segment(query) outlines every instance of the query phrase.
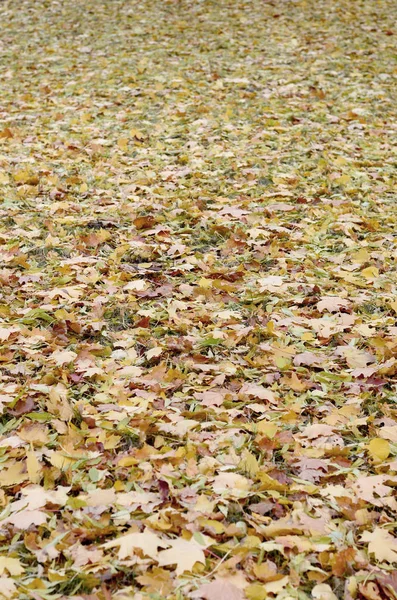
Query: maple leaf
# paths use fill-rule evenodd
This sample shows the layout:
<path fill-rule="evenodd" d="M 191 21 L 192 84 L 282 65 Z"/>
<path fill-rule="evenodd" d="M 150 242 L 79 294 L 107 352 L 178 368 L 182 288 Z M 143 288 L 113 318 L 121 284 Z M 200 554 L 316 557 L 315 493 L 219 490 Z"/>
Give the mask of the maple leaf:
<path fill-rule="evenodd" d="M 176 574 L 180 575 L 185 571 L 191 571 L 197 561 L 205 565 L 205 556 L 203 551 L 203 547 L 198 544 L 195 540 L 188 540 L 181 539 L 169 540 L 171 548 L 159 552 L 158 558 L 158 562 L 160 566 L 176 564 Z"/>
<path fill-rule="evenodd" d="M 214 492 L 223 494 L 227 496 L 238 498 L 246 497 L 248 495 L 250 486 L 250 481 L 241 475 L 234 473 L 221 473 L 214 478 L 212 488 Z"/>
<path fill-rule="evenodd" d="M 208 407 L 215 406 L 221 406 L 225 399 L 225 391 L 221 391 L 209 390 L 211 391 L 200 392 L 196 392 L 194 395 L 196 399 L 201 400 L 201 404 Z"/>
<path fill-rule="evenodd" d="M 271 276 L 266 277 L 258 280 L 259 288 L 261 292 L 266 291 L 278 291 L 278 288 L 283 285 L 284 279 L 283 281 L 283 277 L 275 275 L 271 275 Z"/>
<path fill-rule="evenodd" d="M 323 460 L 306 457 L 302 457 L 296 464 L 296 465 L 299 470 L 299 476 L 303 479 L 308 481 L 315 482 L 319 481 L 324 474 L 328 471 L 328 464 Z"/>
<path fill-rule="evenodd" d="M 392 536 L 388 531 L 379 527 L 376 527 L 373 532 L 365 531 L 361 536 L 361 540 L 368 543 L 368 552 L 375 555 L 376 560 L 381 562 L 384 561 L 391 563 L 397 563 L 397 539 Z"/>
<path fill-rule="evenodd" d="M 243 600 L 244 596 L 243 591 L 233 584 L 223 579 L 219 578 L 210 583 L 201 585 L 192 595 L 195 598 L 201 598 L 205 600 Z"/>
<path fill-rule="evenodd" d="M 255 477 L 259 469 L 259 464 L 257 458 L 251 453 L 246 449 L 245 449 L 242 454 L 241 460 L 238 466 L 241 470 L 245 471 L 246 474 L 251 477 Z"/>
<path fill-rule="evenodd" d="M 323 584 L 316 584 L 312 590 L 312 596 L 314 600 L 337 600 L 337 597 L 332 590 L 332 589 L 328 584 L 323 583 Z"/>
<path fill-rule="evenodd" d="M 10 577 L 5 576 L 1 576 L 0 579 L 0 596 L 5 598 L 9 598 L 13 597 L 15 592 L 16 592 L 16 584 L 14 580 Z"/>
<path fill-rule="evenodd" d="M 313 366 L 320 367 L 324 363 L 325 357 L 316 354 L 311 352 L 305 352 L 298 354 L 294 358 L 292 363 L 296 366 Z"/>
<path fill-rule="evenodd" d="M 13 502 L 10 509 L 14 512 L 23 509 L 33 510 L 44 507 L 47 504 L 63 506 L 65 505 L 68 499 L 68 494 L 71 488 L 64 486 L 59 486 L 54 490 L 47 490 L 43 487 L 39 485 L 31 485 L 23 488 L 20 499 Z"/>
<path fill-rule="evenodd" d="M 157 560 L 158 556 L 158 547 L 165 548 L 170 545 L 168 542 L 160 538 L 148 529 L 145 529 L 142 533 L 134 532 L 120 537 L 114 540 L 109 541 L 101 546 L 105 549 L 109 549 L 115 547 L 119 547 L 118 556 L 121 560 L 133 555 L 134 549 L 138 549 L 148 556 Z"/>
<path fill-rule="evenodd" d="M 153 567 L 152 571 L 147 571 L 145 574 L 138 577 L 137 578 L 138 583 L 146 588 L 145 591 L 150 594 L 157 593 L 164 597 L 171 593 L 173 587 L 172 584 L 171 575 L 169 571 L 157 567 Z"/>
<path fill-rule="evenodd" d="M 73 362 L 76 357 L 77 357 L 77 353 L 73 352 L 74 351 L 61 350 L 57 350 L 52 353 L 52 354 L 50 358 L 54 361 L 57 366 L 60 366 Z"/>
<path fill-rule="evenodd" d="M 335 296 L 328 296 L 322 298 L 317 304 L 317 309 L 322 312 L 326 310 L 329 312 L 339 312 L 342 308 L 346 309 L 350 306 L 350 302 L 346 299 Z"/>
<path fill-rule="evenodd" d="M 394 498 L 390 497 L 392 492 L 392 488 L 384 483 L 389 482 L 397 482 L 397 477 L 390 477 L 386 475 L 377 475 L 375 476 L 361 476 L 353 483 L 352 488 L 358 497 L 376 506 L 394 505 Z"/>
<path fill-rule="evenodd" d="M 352 346 L 339 346 L 334 353 L 344 357 L 349 367 L 354 369 L 359 368 L 366 368 L 368 364 L 375 361 L 375 357 L 371 353 L 363 351 L 359 349 Z"/>
<path fill-rule="evenodd" d="M 13 333 L 19 331 L 19 328 L 15 326 L 11 326 L 7 327 L 0 326 L 0 341 L 3 342 L 7 340 Z"/>
<path fill-rule="evenodd" d="M 8 557 L 0 556 L 0 576 L 7 572 L 12 576 L 16 576 L 22 574 L 25 570 L 21 564 L 19 559 Z"/>
<path fill-rule="evenodd" d="M 379 436 L 384 439 L 388 440 L 392 442 L 397 443 L 397 425 L 392 425 L 394 426 L 385 426 L 380 429 L 379 430 Z"/>
<path fill-rule="evenodd" d="M 26 480 L 29 476 L 26 470 L 26 463 L 22 462 L 15 462 L 7 468 L 3 469 L 0 473 L 0 485 L 5 486 L 12 486 L 22 482 Z"/>
<path fill-rule="evenodd" d="M 248 396 L 253 396 L 260 399 L 269 401 L 276 404 L 276 398 L 273 391 L 270 390 L 259 384 L 251 383 L 245 383 L 241 388 L 239 393 L 244 394 Z"/>
<path fill-rule="evenodd" d="M 301 435 L 311 440 L 320 437 L 326 437 L 334 435 L 334 428 L 330 426 L 325 424 L 319 423 L 307 426 L 302 432 Z"/>
<path fill-rule="evenodd" d="M 16 529 L 22 530 L 26 530 L 32 525 L 36 525 L 36 526 L 44 524 L 49 518 L 47 514 L 39 510 L 26 510 L 28 509 L 17 512 L 14 513 L 2 521 L 3 524 L 9 523 L 13 525 Z"/>
<path fill-rule="evenodd" d="M 74 561 L 73 566 L 74 569 L 78 570 L 79 568 L 88 564 L 96 564 L 100 563 L 103 558 L 103 551 L 97 547 L 90 548 L 79 543 L 76 543 L 71 547 L 66 550 L 67 555 L 71 557 Z"/>

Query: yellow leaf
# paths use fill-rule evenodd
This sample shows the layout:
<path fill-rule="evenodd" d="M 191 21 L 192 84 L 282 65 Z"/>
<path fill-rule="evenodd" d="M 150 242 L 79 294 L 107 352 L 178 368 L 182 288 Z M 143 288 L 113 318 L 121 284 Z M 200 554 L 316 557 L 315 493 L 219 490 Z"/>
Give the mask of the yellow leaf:
<path fill-rule="evenodd" d="M 273 439 L 276 434 L 278 430 L 278 426 L 276 423 L 265 421 L 261 421 L 257 424 L 256 428 L 258 432 L 258 433 L 266 435 L 268 438 Z"/>
<path fill-rule="evenodd" d="M 313 341 L 315 339 L 314 335 L 310 332 L 306 332 L 302 334 L 301 339 L 304 341 Z"/>
<path fill-rule="evenodd" d="M 255 456 L 247 450 L 245 449 L 242 454 L 242 458 L 238 466 L 242 470 L 250 477 L 254 477 L 259 469 L 259 464 Z"/>
<path fill-rule="evenodd" d="M 19 559 L 15 558 L 11 558 L 3 556 L 0 557 L 0 575 L 3 575 L 6 570 L 11 576 L 17 576 L 23 573 L 25 569 L 21 564 Z M 0 593 L 1 595 L 1 588 Z"/>
<path fill-rule="evenodd" d="M 245 538 L 244 539 L 243 544 L 244 548 L 248 548 L 250 549 L 257 548 L 261 543 L 261 539 L 257 536 L 253 535 L 249 535 Z"/>
<path fill-rule="evenodd" d="M 328 584 L 321 584 L 315 585 L 312 591 L 312 596 L 314 600 L 337 600 L 337 597 L 333 592 L 331 588 Z"/>
<path fill-rule="evenodd" d="M 348 160 L 345 157 L 339 156 L 334 160 L 334 163 L 338 166 L 343 166 L 347 164 L 348 164 Z"/>
<path fill-rule="evenodd" d="M 276 366 L 281 370 L 286 368 L 290 366 L 291 364 L 291 359 L 281 356 L 277 356 L 274 361 Z"/>
<path fill-rule="evenodd" d="M 26 442 L 33 444 L 33 446 L 42 446 L 48 443 L 49 439 L 48 430 L 46 426 L 40 423 L 28 422 L 23 426 L 19 432 L 19 437 Z"/>
<path fill-rule="evenodd" d="M 66 456 L 60 452 L 53 452 L 53 453 L 50 457 L 50 461 L 53 466 L 61 470 L 66 470 L 72 465 L 75 463 L 75 460 L 71 458 Z"/>
<path fill-rule="evenodd" d="M 202 278 L 198 281 L 198 285 L 200 288 L 207 289 L 208 289 L 212 288 L 213 284 L 213 281 L 210 279 Z"/>
<path fill-rule="evenodd" d="M 267 324 L 265 329 L 267 334 L 272 336 L 275 335 L 275 325 L 274 321 L 270 320 Z"/>
<path fill-rule="evenodd" d="M 146 571 L 146 573 L 136 578 L 139 584 L 143 586 L 146 594 L 155 594 L 157 598 L 160 596 L 163 598 L 170 596 L 173 588 L 170 571 L 156 567 L 153 567 L 151 571 Z M 119 597 L 126 599 L 127 595 Z"/>
<path fill-rule="evenodd" d="M 368 445 L 368 451 L 371 457 L 380 461 L 387 459 L 390 453 L 390 446 L 389 442 L 385 439 L 379 438 L 373 438 Z"/>
<path fill-rule="evenodd" d="M 379 271 L 376 267 L 372 266 L 366 268 L 361 271 L 361 275 L 366 279 L 368 280 L 372 280 L 376 279 L 379 275 Z"/>
<path fill-rule="evenodd" d="M 283 492 L 286 490 L 286 486 L 280 483 L 275 479 L 274 479 L 267 474 L 265 473 L 260 473 L 261 486 L 260 487 L 261 490 L 272 490 L 276 491 Z"/>
<path fill-rule="evenodd" d="M 216 535 L 220 535 L 220 534 L 224 533 L 225 529 L 224 525 L 218 521 L 211 519 L 199 519 L 199 523 L 201 527 L 208 529 Z"/>
<path fill-rule="evenodd" d="M 128 138 L 120 138 L 117 140 L 117 144 L 120 149 L 124 152 L 127 152 L 128 150 Z"/>
<path fill-rule="evenodd" d="M 30 177 L 30 173 L 28 171 L 24 170 L 18 170 L 20 171 L 16 171 L 13 175 L 14 181 L 18 183 L 26 183 Z"/>
<path fill-rule="evenodd" d="M 260 564 L 256 564 L 252 567 L 256 578 L 265 582 L 274 579 L 277 574 L 277 568 L 275 564 L 270 561 L 267 561 Z"/>
<path fill-rule="evenodd" d="M 106 449 L 107 450 L 116 448 L 118 444 L 119 444 L 121 439 L 120 436 L 115 435 L 111 435 L 105 440 L 104 445 L 104 449 Z"/>
<path fill-rule="evenodd" d="M 127 456 L 122 458 L 118 461 L 118 466 L 123 467 L 128 467 L 136 465 L 138 461 L 137 460 L 137 459 L 131 456 Z"/>
<path fill-rule="evenodd" d="M 133 128 L 133 129 L 130 130 L 130 135 L 140 141 L 144 139 L 145 135 L 141 132 L 138 130 Z"/>
<path fill-rule="evenodd" d="M 266 590 L 263 585 L 255 583 L 254 583 L 245 588 L 245 595 L 248 600 L 265 600 L 267 596 L 267 594 Z"/>
<path fill-rule="evenodd" d="M 265 583 L 264 586 L 267 592 L 271 593 L 276 595 L 277 594 L 283 590 L 283 588 L 287 586 L 289 582 L 289 578 L 290 577 L 287 576 L 283 577 L 283 578 Z"/>
<path fill-rule="evenodd" d="M 351 177 L 346 174 L 345 174 L 338 177 L 335 180 L 336 185 L 345 186 L 351 183 Z"/>
<path fill-rule="evenodd" d="M 215 506 L 215 502 L 211 502 L 208 498 L 208 497 L 204 495 L 199 495 L 197 501 L 194 506 L 194 510 L 197 512 L 204 514 L 209 514 L 213 512 Z"/>
<path fill-rule="evenodd" d="M 73 415 L 73 411 L 67 399 L 67 391 L 66 387 L 62 384 L 59 383 L 55 386 L 51 387 L 49 394 L 49 397 L 47 401 L 47 410 L 51 413 L 56 415 L 63 421 L 67 421 L 71 419 Z"/>
<path fill-rule="evenodd" d="M 39 483 L 41 476 L 41 467 L 39 462 L 35 454 L 31 449 L 27 453 L 27 460 L 26 462 L 29 478 L 32 483 Z"/>
<path fill-rule="evenodd" d="M 370 259 L 370 255 L 367 249 L 365 248 L 361 248 L 361 249 L 352 255 L 352 261 L 355 263 L 363 264 L 369 261 Z"/>
<path fill-rule="evenodd" d="M 12 486 L 21 483 L 29 478 L 28 474 L 25 470 L 26 464 L 23 462 L 16 462 L 9 467 L 4 469 L 0 473 L 0 486 Z"/>
<path fill-rule="evenodd" d="M 141 291 L 145 290 L 148 286 L 148 282 L 143 279 L 136 279 L 129 282 L 129 283 L 124 286 L 124 290 L 127 291 Z"/>

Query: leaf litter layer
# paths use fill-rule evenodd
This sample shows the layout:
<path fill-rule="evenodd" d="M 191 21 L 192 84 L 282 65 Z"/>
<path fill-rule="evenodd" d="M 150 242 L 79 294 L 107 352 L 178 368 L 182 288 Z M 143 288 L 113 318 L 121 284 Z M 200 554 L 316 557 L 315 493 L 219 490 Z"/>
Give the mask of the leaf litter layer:
<path fill-rule="evenodd" d="M 383 600 L 397 598 L 397 510 L 396 314 L 395 95 L 396 83 L 394 3 L 390 1 L 220 1 L 87 0 L 55 2 L 2 2 L 0 141 L 1 235 L 0 306 L 1 413 L 0 470 L 0 596 L 25 599 L 248 599 Z"/>

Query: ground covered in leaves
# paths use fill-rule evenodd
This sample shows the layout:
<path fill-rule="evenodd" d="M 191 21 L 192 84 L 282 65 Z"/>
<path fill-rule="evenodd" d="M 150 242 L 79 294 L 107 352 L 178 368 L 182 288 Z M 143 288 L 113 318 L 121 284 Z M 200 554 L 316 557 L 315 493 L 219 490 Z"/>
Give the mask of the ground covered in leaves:
<path fill-rule="evenodd" d="M 269 599 L 380 600 L 397 598 L 397 497 L 397 414 L 396 399 L 397 347 L 395 145 L 396 34 L 392 0 L 241 0 L 79 0 L 2 2 L 0 128 L 0 369 L 1 373 L 0 504 L 0 596 L 6 598 L 110 600 L 143 599 L 265 600 Z"/>

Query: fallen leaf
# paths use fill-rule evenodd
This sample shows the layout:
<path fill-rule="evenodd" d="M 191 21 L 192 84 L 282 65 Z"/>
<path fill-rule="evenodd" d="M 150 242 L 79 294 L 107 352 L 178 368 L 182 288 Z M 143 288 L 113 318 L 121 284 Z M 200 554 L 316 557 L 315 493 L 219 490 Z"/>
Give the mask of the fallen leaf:
<path fill-rule="evenodd" d="M 146 555 L 157 560 L 158 556 L 158 547 L 165 548 L 170 545 L 168 542 L 160 538 L 148 529 L 145 529 L 142 533 L 134 532 L 117 538 L 102 545 L 103 549 L 108 549 L 118 547 L 118 558 L 121 560 L 133 555 L 135 549 L 139 549 Z"/>
<path fill-rule="evenodd" d="M 327 311 L 332 313 L 333 312 L 338 312 L 342 309 L 346 309 L 350 307 L 350 303 L 347 299 L 334 296 L 328 296 L 322 298 L 317 304 L 317 309 L 321 312 Z"/>
<path fill-rule="evenodd" d="M 76 357 L 77 357 L 77 353 L 76 353 L 72 351 L 63 350 L 65 351 L 57 350 L 52 353 L 51 357 L 50 357 L 52 361 L 54 361 L 57 366 L 60 366 L 73 362 Z"/>
<path fill-rule="evenodd" d="M 368 552 L 375 555 L 376 560 L 380 562 L 385 561 L 389 563 L 397 563 L 397 540 L 387 531 L 377 526 L 372 532 L 366 531 L 361 535 L 361 541 L 368 542 Z"/>
<path fill-rule="evenodd" d="M 193 540 L 176 539 L 169 541 L 170 548 L 159 552 L 158 557 L 158 564 L 161 566 L 176 564 L 176 575 L 178 576 L 187 571 L 191 572 L 196 562 L 205 564 L 205 556 L 202 548 L 198 543 Z"/>
<path fill-rule="evenodd" d="M 239 588 L 223 579 L 217 579 L 210 583 L 201 585 L 193 594 L 193 598 L 200 598 L 204 600 L 244 600 L 244 593 Z"/>
<path fill-rule="evenodd" d="M 15 558 L 0 556 L 0 575 L 2 575 L 6 572 L 12 576 L 17 576 L 25 572 L 25 568 L 21 564 L 19 559 Z"/>
<path fill-rule="evenodd" d="M 332 590 L 329 584 L 321 583 L 323 584 L 318 584 L 314 586 L 311 593 L 314 600 L 337 600 L 337 597 Z"/>
<path fill-rule="evenodd" d="M 243 394 L 248 396 L 252 396 L 259 399 L 263 400 L 267 400 L 271 402 L 276 402 L 276 398 L 274 393 L 270 390 L 259 384 L 251 383 L 246 383 L 241 387 L 239 394 Z"/>
<path fill-rule="evenodd" d="M 373 438 L 368 445 L 368 451 L 371 457 L 376 459 L 380 461 L 383 461 L 387 459 L 389 455 L 391 450 L 389 442 L 387 440 L 380 438 Z"/>

